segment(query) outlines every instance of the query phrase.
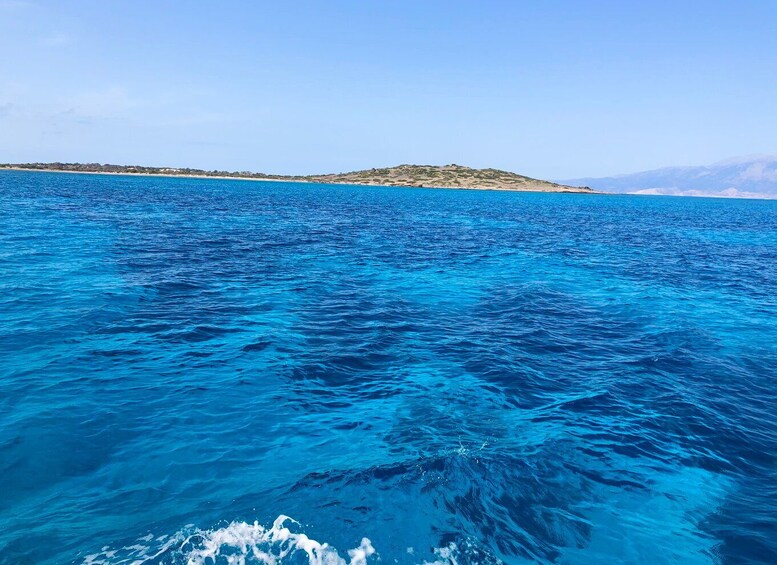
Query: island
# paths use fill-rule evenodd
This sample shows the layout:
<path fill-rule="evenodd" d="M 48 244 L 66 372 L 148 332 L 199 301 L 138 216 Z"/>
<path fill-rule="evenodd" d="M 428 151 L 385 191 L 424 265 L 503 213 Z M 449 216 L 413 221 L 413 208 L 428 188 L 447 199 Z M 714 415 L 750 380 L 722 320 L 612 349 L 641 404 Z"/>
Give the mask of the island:
<path fill-rule="evenodd" d="M 595 193 L 588 186 L 570 186 L 533 178 L 498 169 L 477 169 L 455 164 L 441 166 L 423 165 L 402 165 L 384 168 L 378 168 L 342 173 L 300 176 L 296 175 L 275 175 L 245 171 L 235 172 L 186 168 L 154 167 L 92 163 L 53 163 L 0 164 L 0 169 L 85 173 L 162 176 L 202 177 L 335 184 L 411 187 L 499 190 L 514 191 L 580 193 Z"/>

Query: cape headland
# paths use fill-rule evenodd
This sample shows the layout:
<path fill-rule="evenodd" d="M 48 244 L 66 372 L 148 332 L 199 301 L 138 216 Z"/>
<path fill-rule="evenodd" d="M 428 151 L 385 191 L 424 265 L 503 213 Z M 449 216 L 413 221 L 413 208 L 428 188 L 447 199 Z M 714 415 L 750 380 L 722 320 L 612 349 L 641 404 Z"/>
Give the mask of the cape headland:
<path fill-rule="evenodd" d="M 591 188 L 584 186 L 571 186 L 533 178 L 507 171 L 490 168 L 477 169 L 455 164 L 441 166 L 425 165 L 402 165 L 384 168 L 375 168 L 351 172 L 316 175 L 275 175 L 245 171 L 235 172 L 186 168 L 154 167 L 92 163 L 52 163 L 0 164 L 0 169 L 28 170 L 61 172 L 196 177 L 227 178 L 335 184 L 410 187 L 496 190 L 544 192 L 594 193 Z"/>

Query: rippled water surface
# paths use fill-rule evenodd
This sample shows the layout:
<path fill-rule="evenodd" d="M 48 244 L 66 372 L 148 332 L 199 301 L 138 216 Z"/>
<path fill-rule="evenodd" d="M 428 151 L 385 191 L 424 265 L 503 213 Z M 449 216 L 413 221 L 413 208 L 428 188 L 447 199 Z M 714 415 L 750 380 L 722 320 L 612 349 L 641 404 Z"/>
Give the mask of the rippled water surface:
<path fill-rule="evenodd" d="M 227 563 L 337 561 L 360 563 L 524 563 L 776 563 L 777 557 L 777 202 L 381 188 L 0 171 L 0 563 Z"/>

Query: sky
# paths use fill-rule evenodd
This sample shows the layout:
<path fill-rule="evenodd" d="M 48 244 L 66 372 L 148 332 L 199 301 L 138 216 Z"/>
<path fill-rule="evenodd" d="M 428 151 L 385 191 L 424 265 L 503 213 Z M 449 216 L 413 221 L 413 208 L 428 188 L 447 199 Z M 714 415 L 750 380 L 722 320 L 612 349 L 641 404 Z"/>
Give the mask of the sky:
<path fill-rule="evenodd" d="M 777 0 L 621 0 L 469 1 L 264 1 L 130 0 L 0 0 L 0 162 L 58 161 L 116 163 L 291 174 L 337 172 L 405 163 L 493 167 L 547 179 L 610 175 L 673 165 L 708 163 L 736 155 L 777 152 Z"/>

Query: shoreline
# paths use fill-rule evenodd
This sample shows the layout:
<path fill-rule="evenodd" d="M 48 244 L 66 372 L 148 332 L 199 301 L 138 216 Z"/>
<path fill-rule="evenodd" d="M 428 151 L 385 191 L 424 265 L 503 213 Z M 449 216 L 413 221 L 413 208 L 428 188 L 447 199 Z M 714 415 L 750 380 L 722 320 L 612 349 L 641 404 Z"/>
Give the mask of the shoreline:
<path fill-rule="evenodd" d="M 461 187 L 439 186 L 391 185 L 368 183 L 353 183 L 333 182 L 279 178 L 261 178 L 238 176 L 208 175 L 149 173 L 94 171 L 75 171 L 55 169 L 27 168 L 19 167 L 0 167 L 0 170 L 41 173 L 123 176 L 142 177 L 204 179 L 248 181 L 329 185 L 346 186 L 366 186 L 371 187 L 425 189 L 440 190 L 472 190 L 510 192 L 521 193 L 526 192 L 552 194 L 608 194 L 592 190 L 556 190 L 520 189 L 493 187 Z"/>

